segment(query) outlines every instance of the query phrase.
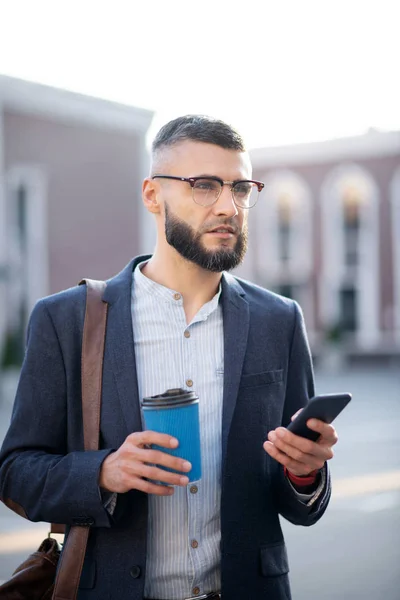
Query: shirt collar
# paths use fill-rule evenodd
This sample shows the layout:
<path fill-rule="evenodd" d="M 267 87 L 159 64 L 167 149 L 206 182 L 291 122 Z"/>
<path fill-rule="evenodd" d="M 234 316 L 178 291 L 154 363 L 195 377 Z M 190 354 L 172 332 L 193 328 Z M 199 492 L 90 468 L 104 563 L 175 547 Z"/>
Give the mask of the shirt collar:
<path fill-rule="evenodd" d="M 164 301 L 175 305 L 179 305 L 183 307 L 183 298 L 181 293 L 176 290 L 173 290 L 162 285 L 145 276 L 142 272 L 142 269 L 148 261 L 146 260 L 139 263 L 133 272 L 133 282 L 136 293 L 142 294 L 150 294 L 156 296 Z M 193 322 L 205 320 L 218 306 L 222 289 L 221 282 L 215 295 L 210 301 L 203 305 L 193 320 Z"/>

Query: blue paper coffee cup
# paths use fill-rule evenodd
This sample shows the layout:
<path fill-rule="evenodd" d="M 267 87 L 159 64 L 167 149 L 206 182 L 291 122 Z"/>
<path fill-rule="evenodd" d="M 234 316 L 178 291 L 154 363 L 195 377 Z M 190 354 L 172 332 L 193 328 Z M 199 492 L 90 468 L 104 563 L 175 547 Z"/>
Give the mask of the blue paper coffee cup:
<path fill-rule="evenodd" d="M 145 398 L 141 402 L 146 429 L 157 432 L 168 434 L 178 439 L 180 445 L 175 449 L 169 449 L 155 445 L 151 447 L 186 460 L 193 464 L 190 473 L 185 473 L 188 477 L 190 482 L 201 479 L 201 460 L 199 414 L 199 399 L 195 392 L 178 388 L 168 390 L 162 394 Z M 177 471 L 160 467 L 173 472 Z"/>

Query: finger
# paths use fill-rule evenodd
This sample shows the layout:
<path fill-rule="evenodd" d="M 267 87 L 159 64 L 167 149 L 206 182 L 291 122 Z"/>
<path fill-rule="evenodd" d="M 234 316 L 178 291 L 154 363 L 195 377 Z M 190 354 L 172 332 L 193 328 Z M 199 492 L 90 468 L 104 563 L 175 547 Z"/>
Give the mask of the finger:
<path fill-rule="evenodd" d="M 338 436 L 335 429 L 332 425 L 316 419 L 309 419 L 307 422 L 307 426 L 314 431 L 318 432 L 321 436 L 317 443 L 322 444 L 326 444 L 331 446 L 337 443 L 338 439 Z"/>
<path fill-rule="evenodd" d="M 152 431 L 147 430 L 145 431 L 135 432 L 129 435 L 127 439 L 136 446 L 142 446 L 155 444 L 156 445 L 167 448 L 177 448 L 179 444 L 178 440 L 174 437 L 170 435 Z"/>
<path fill-rule="evenodd" d="M 300 476 L 307 475 L 317 467 L 300 463 L 279 450 L 277 449 L 275 445 L 268 441 L 266 441 L 263 446 L 265 451 L 273 458 L 292 473 Z"/>
<path fill-rule="evenodd" d="M 292 433 L 284 428 L 279 428 L 274 431 L 269 432 L 268 438 L 278 449 L 297 461 L 306 464 L 313 464 L 315 468 L 321 468 L 325 462 L 333 457 L 333 453 L 330 447 L 318 444 L 312 441 Z"/>
<path fill-rule="evenodd" d="M 276 445 L 283 449 L 283 445 L 288 444 L 299 450 L 303 453 L 312 455 L 316 454 L 319 455 L 324 452 L 324 449 L 313 441 L 293 433 L 283 427 L 278 427 L 278 428 L 269 432 L 268 439 Z"/>
<path fill-rule="evenodd" d="M 190 462 L 178 457 L 173 456 L 165 452 L 153 449 L 145 449 L 137 448 L 135 451 L 135 455 L 142 463 L 154 464 L 170 468 L 185 473 L 189 472 L 191 470 L 192 466 Z"/>
<path fill-rule="evenodd" d="M 303 409 L 302 407 L 301 409 L 300 409 L 291 417 L 291 421 L 293 421 L 300 413 Z"/>
<path fill-rule="evenodd" d="M 170 496 L 174 494 L 174 488 L 164 485 L 160 485 L 146 480 L 141 478 L 135 478 L 134 485 L 131 489 L 136 489 L 144 492 L 148 494 L 152 494 L 160 496 Z"/>
<path fill-rule="evenodd" d="M 190 482 L 188 477 L 178 473 L 173 473 L 171 472 L 153 465 L 140 464 L 136 472 L 142 477 L 153 480 L 162 482 L 171 485 L 175 485 L 184 487 Z"/>

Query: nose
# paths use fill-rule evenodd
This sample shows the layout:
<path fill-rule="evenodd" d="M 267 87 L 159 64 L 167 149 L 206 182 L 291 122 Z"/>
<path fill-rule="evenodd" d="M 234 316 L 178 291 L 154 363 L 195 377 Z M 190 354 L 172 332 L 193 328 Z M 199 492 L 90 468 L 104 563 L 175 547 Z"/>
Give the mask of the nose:
<path fill-rule="evenodd" d="M 215 215 L 231 217 L 238 215 L 238 209 L 234 202 L 232 193 L 230 185 L 223 185 L 221 193 L 217 201 L 213 206 L 213 211 Z"/>

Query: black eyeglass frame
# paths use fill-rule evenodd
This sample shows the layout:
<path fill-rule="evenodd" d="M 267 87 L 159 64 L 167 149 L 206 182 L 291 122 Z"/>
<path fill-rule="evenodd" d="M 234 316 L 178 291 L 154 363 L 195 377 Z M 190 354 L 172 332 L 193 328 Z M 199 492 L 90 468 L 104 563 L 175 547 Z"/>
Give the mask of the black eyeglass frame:
<path fill-rule="evenodd" d="M 225 181 L 216 176 L 208 176 L 188 177 L 190 178 L 168 175 L 156 174 L 151 177 L 151 179 L 155 179 L 160 178 L 181 181 L 189 183 L 192 189 L 192 197 L 194 202 L 199 205 L 205 207 L 211 206 L 217 202 L 222 192 L 223 185 L 229 185 L 231 190 L 233 201 L 239 208 L 250 209 L 256 205 L 258 198 L 254 204 L 250 206 L 243 206 L 237 203 L 234 194 L 234 186 L 240 183 L 251 183 L 256 185 L 259 193 L 262 191 L 265 186 L 263 182 L 252 180 L 242 179 L 231 181 Z M 194 186 L 198 180 L 212 180 L 220 183 L 220 192 L 212 203 L 205 205 L 199 204 L 194 198 Z"/>

